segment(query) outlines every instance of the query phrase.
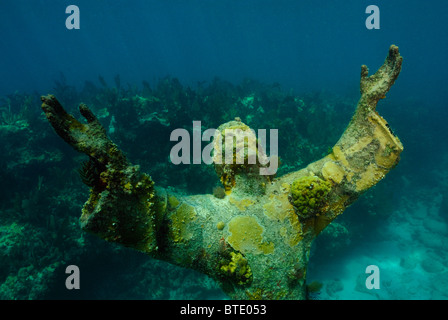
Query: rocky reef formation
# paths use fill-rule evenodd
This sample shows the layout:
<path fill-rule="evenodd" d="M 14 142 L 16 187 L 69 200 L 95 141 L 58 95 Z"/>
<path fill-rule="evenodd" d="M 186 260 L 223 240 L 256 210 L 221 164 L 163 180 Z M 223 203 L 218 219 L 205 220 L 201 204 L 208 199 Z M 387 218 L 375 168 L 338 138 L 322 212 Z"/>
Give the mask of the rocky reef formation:
<path fill-rule="evenodd" d="M 363 193 L 380 181 L 398 162 L 403 147 L 386 122 L 376 111 L 376 106 L 389 90 L 400 73 L 402 60 L 397 47 L 392 44 L 385 62 L 374 75 L 368 76 L 368 68 L 362 65 L 361 80 L 361 96 L 355 114 L 341 137 L 328 155 L 302 169 L 277 178 L 255 174 L 257 163 L 248 170 L 247 164 L 215 165 L 216 170 L 228 196 L 220 198 L 209 195 L 182 195 L 173 190 L 156 187 L 150 177 L 131 164 L 107 135 L 107 131 L 84 103 L 78 108 L 88 123 L 82 123 L 67 113 L 53 95 L 42 97 L 42 109 L 58 135 L 77 150 L 89 156 L 89 162 L 83 171 L 83 178 L 91 185 L 91 194 L 82 211 L 81 222 L 82 228 L 106 240 L 139 250 L 153 257 L 202 272 L 216 280 L 230 297 L 236 299 L 303 299 L 307 298 L 306 277 L 310 246 L 315 237 Z M 235 126 L 248 127 L 238 119 L 220 127 L 222 132 Z M 236 158 L 236 146 L 232 158 Z"/>

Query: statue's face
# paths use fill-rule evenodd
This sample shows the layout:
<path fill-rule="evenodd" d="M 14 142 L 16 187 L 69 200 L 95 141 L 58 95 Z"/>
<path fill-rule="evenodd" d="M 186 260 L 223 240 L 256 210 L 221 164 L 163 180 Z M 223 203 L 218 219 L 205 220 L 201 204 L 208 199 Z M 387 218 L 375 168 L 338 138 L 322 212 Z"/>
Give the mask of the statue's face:
<path fill-rule="evenodd" d="M 264 150 L 265 146 L 259 143 L 255 131 L 238 119 L 225 123 L 219 127 L 215 134 L 213 144 L 213 162 L 215 165 L 215 169 L 221 180 L 226 188 L 231 187 L 234 182 L 232 178 L 235 174 L 247 172 L 248 173 L 262 174 L 259 169 L 264 167 L 270 162 Z"/>

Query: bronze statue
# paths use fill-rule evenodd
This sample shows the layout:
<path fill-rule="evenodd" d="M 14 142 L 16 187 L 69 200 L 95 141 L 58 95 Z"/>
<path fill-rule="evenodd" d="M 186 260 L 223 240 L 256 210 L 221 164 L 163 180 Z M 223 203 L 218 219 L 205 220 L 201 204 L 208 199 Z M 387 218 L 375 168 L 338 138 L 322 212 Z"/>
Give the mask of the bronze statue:
<path fill-rule="evenodd" d="M 364 192 L 376 184 L 398 163 L 403 147 L 386 122 L 376 111 L 376 106 L 389 90 L 401 71 L 402 58 L 396 46 L 392 45 L 384 63 L 374 75 L 369 76 L 365 64 L 361 69 L 361 96 L 352 120 L 330 154 L 300 170 L 277 178 L 256 173 L 262 164 L 214 164 L 227 194 L 223 199 L 208 195 L 183 196 L 156 186 L 148 175 L 139 171 L 139 167 L 131 165 L 121 151 L 107 136 L 106 131 L 86 105 L 81 104 L 79 110 L 88 123 L 83 124 L 66 112 L 53 95 L 42 96 L 42 108 L 57 134 L 77 150 L 89 156 L 89 162 L 81 169 L 83 181 L 91 187 L 90 196 L 83 208 L 80 220 L 82 228 L 106 240 L 139 250 L 154 258 L 164 260 L 179 266 L 191 268 L 206 274 L 216 280 L 229 297 L 235 299 L 306 299 L 306 274 L 310 246 L 314 238 Z M 246 133 L 250 128 L 237 119 L 221 126 L 218 131 L 224 135 L 227 129 L 236 129 Z M 248 133 L 248 139 L 257 139 Z M 234 146 L 235 153 L 239 146 Z"/>

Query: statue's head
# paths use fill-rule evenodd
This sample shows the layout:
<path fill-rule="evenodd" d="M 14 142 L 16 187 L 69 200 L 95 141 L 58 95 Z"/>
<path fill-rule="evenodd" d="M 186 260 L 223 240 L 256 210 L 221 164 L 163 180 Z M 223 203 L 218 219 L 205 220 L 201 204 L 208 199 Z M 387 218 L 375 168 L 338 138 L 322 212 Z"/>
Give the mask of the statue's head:
<path fill-rule="evenodd" d="M 242 184 L 249 185 L 253 189 L 254 183 L 263 189 L 266 183 L 275 175 L 278 165 L 277 148 L 273 149 L 271 140 L 271 158 L 266 155 L 266 133 L 260 130 L 258 139 L 254 130 L 245 124 L 238 118 L 223 124 L 216 130 L 213 146 L 213 162 L 217 173 L 221 180 L 226 192 L 230 193 L 232 189 L 243 187 Z M 278 140 L 275 139 L 275 148 Z M 241 178 L 242 182 L 238 182 Z"/>

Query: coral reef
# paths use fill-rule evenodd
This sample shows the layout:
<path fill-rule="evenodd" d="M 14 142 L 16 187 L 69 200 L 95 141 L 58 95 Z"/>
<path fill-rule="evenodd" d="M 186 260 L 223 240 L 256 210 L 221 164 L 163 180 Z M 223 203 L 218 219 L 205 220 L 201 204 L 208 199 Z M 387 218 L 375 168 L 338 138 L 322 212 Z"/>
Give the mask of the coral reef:
<path fill-rule="evenodd" d="M 107 135 L 107 131 L 94 114 L 85 104 L 81 104 L 79 110 L 88 123 L 83 124 L 66 112 L 53 95 L 42 97 L 42 109 L 58 135 L 74 148 L 95 160 L 88 166 L 95 166 L 95 170 L 85 168 L 87 180 L 93 186 L 89 199 L 82 210 L 81 223 L 83 229 L 98 235 L 103 239 L 136 249 L 153 257 L 202 272 L 216 280 L 231 298 L 240 299 L 254 298 L 275 299 L 305 299 L 307 294 L 305 277 L 311 243 L 317 235 L 363 193 L 382 179 L 398 162 L 403 147 L 386 122 L 376 111 L 377 102 L 384 97 L 400 73 L 402 60 L 397 47 L 392 45 L 385 62 L 375 74 L 369 77 L 367 67 L 363 65 L 361 75 L 361 96 L 354 116 L 330 154 L 302 169 L 277 178 L 254 174 L 251 166 L 234 161 L 231 165 L 216 163 L 215 168 L 228 194 L 223 200 L 209 195 L 183 195 L 175 191 L 154 186 L 153 180 L 127 161 L 124 155 Z M 175 117 L 168 116 L 168 123 L 176 125 L 185 109 L 181 107 L 195 100 L 195 94 L 190 90 L 180 97 L 181 85 L 170 81 L 167 86 L 162 82 L 161 96 L 170 110 L 174 110 Z M 244 134 L 250 128 L 239 119 L 255 120 L 250 115 L 255 107 L 260 115 L 267 112 L 256 105 L 261 101 L 249 96 L 234 102 L 249 112 L 241 112 L 240 118 L 222 125 L 219 130 L 238 128 L 236 135 Z M 133 102 L 119 98 L 123 90 L 118 91 L 113 108 L 125 109 L 128 123 L 138 122 L 137 110 L 122 106 Z M 237 161 L 237 151 L 247 146 L 235 144 L 230 157 Z M 120 144 L 130 138 L 123 132 L 115 131 Z M 293 99 L 288 101 L 301 107 L 304 103 Z M 254 154 L 261 154 L 263 150 L 253 149 Z M 288 201 L 290 196 L 293 200 L 294 206 Z M 249 153 L 243 153 L 243 161 Z M 249 135 L 249 141 L 256 139 Z"/>
<path fill-rule="evenodd" d="M 294 181 L 291 186 L 291 200 L 296 212 L 301 219 L 306 219 L 322 212 L 326 202 L 326 197 L 331 189 L 331 183 L 314 176 L 305 176 Z"/>

